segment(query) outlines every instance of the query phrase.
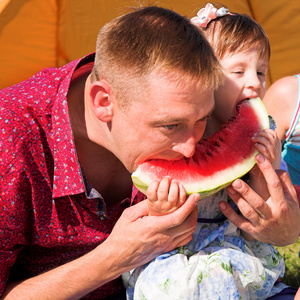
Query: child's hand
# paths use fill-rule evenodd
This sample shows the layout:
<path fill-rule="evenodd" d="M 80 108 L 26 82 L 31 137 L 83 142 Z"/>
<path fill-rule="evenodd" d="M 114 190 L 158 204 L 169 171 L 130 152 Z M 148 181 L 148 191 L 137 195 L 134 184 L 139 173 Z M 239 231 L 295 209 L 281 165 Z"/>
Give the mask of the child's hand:
<path fill-rule="evenodd" d="M 265 156 L 273 165 L 274 169 L 279 167 L 280 163 L 280 150 L 281 144 L 279 140 L 275 131 L 270 129 L 265 129 L 258 133 L 252 140 L 255 144 L 255 145 L 259 152 Z M 259 194 L 262 198 L 266 200 L 270 197 L 266 183 L 266 181 L 262 173 L 256 164 L 249 172 L 249 184 L 252 189 Z"/>
<path fill-rule="evenodd" d="M 147 192 L 147 202 L 149 210 L 149 215 L 163 215 L 171 213 L 174 211 L 184 203 L 186 199 L 186 192 L 183 186 L 174 180 L 169 177 L 164 177 L 161 182 L 153 181 L 149 186 Z"/>
<path fill-rule="evenodd" d="M 277 153 L 276 147 L 277 145 L 277 135 L 275 131 L 271 129 L 266 129 L 261 131 L 256 135 L 256 136 L 252 138 L 253 143 L 254 142 L 256 147 L 258 151 L 262 154 L 272 163 L 275 161 Z"/>
<path fill-rule="evenodd" d="M 262 154 L 272 163 L 274 162 L 273 167 L 275 168 L 279 167 L 280 163 L 280 154 L 279 157 L 280 151 L 280 142 L 275 131 L 271 129 L 266 129 L 261 131 L 256 135 L 256 136 L 252 138 L 252 142 L 254 142 L 256 147 L 258 151 Z M 255 165 L 250 172 L 250 175 L 258 177 L 262 176 L 262 175 L 257 165 Z"/>

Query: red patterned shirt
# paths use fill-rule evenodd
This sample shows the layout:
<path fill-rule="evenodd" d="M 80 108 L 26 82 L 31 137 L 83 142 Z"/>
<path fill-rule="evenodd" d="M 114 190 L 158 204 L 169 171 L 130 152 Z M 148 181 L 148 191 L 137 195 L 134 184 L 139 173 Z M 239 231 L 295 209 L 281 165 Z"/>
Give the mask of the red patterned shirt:
<path fill-rule="evenodd" d="M 60 68 L 50 68 L 43 70 L 26 81 L 0 91 L 0 267 L 0 296 L 3 292 L 7 281 L 14 281 L 32 277 L 77 258 L 94 249 L 100 243 L 107 238 L 120 214 L 133 201 L 138 201 L 142 199 L 142 195 L 133 188 L 132 199 L 125 199 L 122 203 L 106 208 L 103 200 L 99 194 L 89 186 L 84 177 L 77 158 L 71 128 L 66 96 L 72 75 L 77 67 L 93 61 L 95 55 L 91 54 L 83 59 L 72 62 Z M 85 298 L 89 299 L 99 299 L 121 292 L 123 287 L 120 278 L 107 284 Z"/>

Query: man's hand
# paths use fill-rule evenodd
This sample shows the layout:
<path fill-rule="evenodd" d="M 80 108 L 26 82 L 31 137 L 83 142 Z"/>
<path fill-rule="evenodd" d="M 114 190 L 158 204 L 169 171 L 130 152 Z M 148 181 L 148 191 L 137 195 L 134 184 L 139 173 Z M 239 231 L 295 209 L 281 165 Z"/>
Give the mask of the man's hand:
<path fill-rule="evenodd" d="M 300 209 L 295 189 L 287 172 L 280 170 L 275 171 L 270 162 L 261 154 L 257 154 L 257 164 L 263 174 L 267 184 L 270 195 L 269 199 L 265 201 L 244 182 L 239 179 L 234 181 L 228 189 L 228 193 L 232 199 L 237 205 L 242 215 L 238 215 L 226 202 L 220 202 L 220 208 L 225 216 L 243 231 L 243 236 L 247 239 L 256 239 L 261 242 L 272 244 L 278 246 L 285 246 L 294 243 L 299 236 L 300 230 Z"/>
<path fill-rule="evenodd" d="M 148 208 L 146 200 L 131 207 L 125 210 L 115 226 L 112 232 L 108 238 L 100 247 L 104 247 L 113 254 L 115 254 L 117 262 L 113 262 L 118 266 L 118 272 L 123 273 L 146 263 L 163 253 L 167 252 L 184 245 L 190 241 L 197 224 L 197 203 L 200 198 L 200 194 L 192 194 L 187 198 L 186 202 L 173 212 L 169 214 L 160 216 L 148 216 Z"/>

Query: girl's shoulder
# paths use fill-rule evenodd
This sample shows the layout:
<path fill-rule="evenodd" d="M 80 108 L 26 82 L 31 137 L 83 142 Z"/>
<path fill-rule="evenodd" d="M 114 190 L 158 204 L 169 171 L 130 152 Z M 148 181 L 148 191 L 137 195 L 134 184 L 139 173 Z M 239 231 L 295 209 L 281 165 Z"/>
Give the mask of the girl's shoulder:
<path fill-rule="evenodd" d="M 281 78 L 274 82 L 270 87 L 266 93 L 271 92 L 278 96 L 282 97 L 285 99 L 290 99 L 292 95 L 293 96 L 296 96 L 298 91 L 298 78 L 295 76 L 288 76 Z"/>
<path fill-rule="evenodd" d="M 275 109 L 278 110 L 278 108 L 282 112 L 281 108 L 285 108 L 289 107 L 293 109 L 296 104 L 298 96 L 298 88 L 299 90 L 298 82 L 298 78 L 295 76 L 288 76 L 281 78 L 274 82 L 268 89 L 263 99 L 263 101 L 267 108 L 271 109 L 271 111 Z"/>
<path fill-rule="evenodd" d="M 287 76 L 281 78 L 276 81 L 270 86 L 269 90 L 274 90 L 281 93 L 287 93 L 291 92 L 291 90 L 297 91 L 298 89 L 298 78 L 295 76 Z"/>
<path fill-rule="evenodd" d="M 298 78 L 295 76 L 286 76 L 275 81 L 269 88 L 264 96 L 263 101 L 269 114 L 274 118 L 277 124 L 277 128 L 276 131 L 280 140 L 282 140 L 285 138 L 285 134 L 289 127 L 295 108 L 297 104 L 298 94 Z"/>

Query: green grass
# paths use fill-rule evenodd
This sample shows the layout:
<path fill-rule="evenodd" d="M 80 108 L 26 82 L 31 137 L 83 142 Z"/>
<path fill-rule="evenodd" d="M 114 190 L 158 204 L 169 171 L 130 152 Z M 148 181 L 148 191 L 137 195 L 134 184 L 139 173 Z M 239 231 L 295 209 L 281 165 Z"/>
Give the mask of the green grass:
<path fill-rule="evenodd" d="M 284 258 L 286 266 L 285 273 L 284 277 L 280 280 L 286 284 L 293 287 L 300 287 L 300 259 L 299 255 L 300 247 L 300 238 L 298 238 L 298 240 L 293 244 L 289 246 L 283 247 L 275 247 Z"/>

